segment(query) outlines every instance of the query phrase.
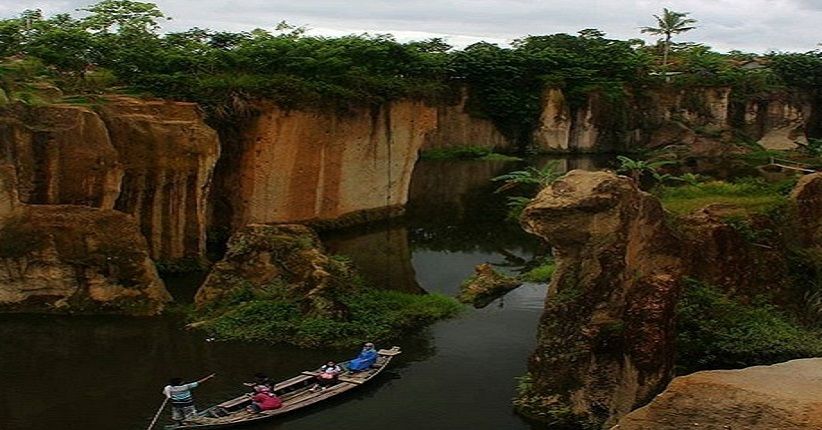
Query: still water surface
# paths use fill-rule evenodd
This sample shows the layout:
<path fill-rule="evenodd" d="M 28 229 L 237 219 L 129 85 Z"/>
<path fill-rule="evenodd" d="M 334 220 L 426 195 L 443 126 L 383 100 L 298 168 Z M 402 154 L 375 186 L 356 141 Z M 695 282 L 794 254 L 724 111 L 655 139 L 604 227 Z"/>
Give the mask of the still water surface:
<path fill-rule="evenodd" d="M 168 377 L 179 375 L 192 379 L 216 372 L 218 377 L 195 390 L 195 400 L 202 407 L 242 392 L 241 382 L 260 370 L 282 380 L 330 359 L 346 359 L 356 351 L 311 349 L 229 342 L 208 342 L 202 333 L 182 330 L 183 320 L 176 315 L 142 319 L 2 315 L 0 319 L 0 430 L 114 429 L 144 429 L 162 400 L 161 389 Z M 375 429 L 531 429 L 531 425 L 512 412 L 510 400 L 515 393 L 516 377 L 525 374 L 527 357 L 534 348 L 537 322 L 542 308 L 546 285 L 527 284 L 482 310 L 469 309 L 460 316 L 393 342 L 402 346 L 403 352 L 376 381 L 340 398 L 278 420 L 246 428 L 262 430 Z M 476 264 L 487 262 L 512 272 L 544 249 L 512 223 L 504 223 L 505 197 L 494 193 L 488 179 L 519 166 L 509 162 L 450 162 L 422 161 L 415 170 L 407 216 L 401 220 L 326 235 L 324 239 L 331 252 L 348 255 L 373 284 L 408 291 L 454 294 Z M 167 280 L 168 287 L 181 301 L 191 300 L 197 279 L 181 277 Z M 563 166 L 593 168 L 600 164 L 588 159 L 563 160 Z"/>

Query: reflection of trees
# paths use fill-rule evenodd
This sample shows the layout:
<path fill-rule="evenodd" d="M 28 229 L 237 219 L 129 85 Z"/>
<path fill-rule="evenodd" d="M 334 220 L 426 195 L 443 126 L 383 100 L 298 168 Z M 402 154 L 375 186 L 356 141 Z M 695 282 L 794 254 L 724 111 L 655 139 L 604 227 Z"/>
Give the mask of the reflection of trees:
<path fill-rule="evenodd" d="M 533 246 L 535 240 L 525 234 L 517 223 L 506 219 L 507 214 L 506 195 L 502 193 L 493 193 L 497 186 L 489 180 L 500 173 L 517 167 L 517 163 L 453 162 L 447 163 L 419 163 L 414 173 L 411 198 L 407 206 L 407 221 L 412 248 L 439 251 L 472 251 L 495 252 Z"/>

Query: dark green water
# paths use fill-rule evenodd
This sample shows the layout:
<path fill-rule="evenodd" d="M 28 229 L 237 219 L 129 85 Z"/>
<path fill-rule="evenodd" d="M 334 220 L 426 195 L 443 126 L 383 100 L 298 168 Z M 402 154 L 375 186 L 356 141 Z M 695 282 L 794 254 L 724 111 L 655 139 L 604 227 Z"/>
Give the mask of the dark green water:
<path fill-rule="evenodd" d="M 202 407 L 242 392 L 241 382 L 260 370 L 277 379 L 285 379 L 330 359 L 345 359 L 355 351 L 298 349 L 290 347 L 207 341 L 202 333 L 182 330 L 182 321 L 174 315 L 150 319 L 0 315 L 0 430 L 114 429 L 145 429 L 162 400 L 160 390 L 169 376 L 180 375 L 190 379 L 216 372 L 219 376 L 194 391 L 198 406 Z M 515 378 L 525 373 L 527 357 L 535 347 L 535 332 L 545 293 L 545 285 L 526 285 L 482 310 L 469 309 L 458 317 L 396 341 L 405 351 L 376 381 L 342 397 L 273 422 L 247 428 L 303 430 L 336 429 L 528 429 L 532 426 L 512 412 L 510 400 L 515 392 Z M 416 166 L 407 216 L 403 220 L 330 234 L 324 238 L 331 252 L 349 255 L 373 284 L 406 291 L 427 291 L 453 295 L 477 263 L 490 262 L 506 270 L 515 270 L 540 250 L 537 241 L 521 232 L 515 225 L 504 223 L 504 197 L 494 194 L 489 178 L 517 167 L 514 162 L 447 162 L 425 161 Z M 168 286 L 178 298 L 189 299 L 194 290 L 190 278 L 168 279 Z M 565 161 L 575 168 L 595 168 L 591 159 Z"/>

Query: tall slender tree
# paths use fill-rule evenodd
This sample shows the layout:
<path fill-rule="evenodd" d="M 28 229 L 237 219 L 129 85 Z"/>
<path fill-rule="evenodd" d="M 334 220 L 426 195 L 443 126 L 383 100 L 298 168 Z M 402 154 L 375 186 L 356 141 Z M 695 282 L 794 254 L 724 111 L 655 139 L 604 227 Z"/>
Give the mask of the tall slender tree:
<path fill-rule="evenodd" d="M 692 25 L 697 22 L 695 19 L 687 18 L 688 12 L 676 12 L 664 8 L 661 16 L 657 15 L 653 15 L 657 22 L 657 27 L 642 27 L 640 32 L 656 35 L 664 35 L 663 46 L 663 60 L 662 65 L 663 73 L 667 73 L 667 67 L 669 54 L 671 46 L 671 40 L 673 35 L 685 32 L 697 28 Z"/>

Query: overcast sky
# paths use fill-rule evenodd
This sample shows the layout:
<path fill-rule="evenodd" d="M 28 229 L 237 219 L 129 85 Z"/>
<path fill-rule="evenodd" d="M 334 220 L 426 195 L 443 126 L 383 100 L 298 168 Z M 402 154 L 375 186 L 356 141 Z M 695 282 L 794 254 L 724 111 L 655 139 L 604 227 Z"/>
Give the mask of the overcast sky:
<path fill-rule="evenodd" d="M 652 14 L 659 14 L 663 7 L 682 12 L 691 12 L 690 17 L 698 20 L 697 29 L 678 36 L 675 40 L 704 43 L 720 51 L 737 50 L 763 53 L 769 51 L 806 51 L 817 49 L 822 41 L 822 0 L 674 0 L 665 2 L 653 0 L 396 0 L 155 0 L 156 5 L 174 20 L 164 23 L 164 30 L 175 31 L 196 27 L 244 32 L 255 28 L 271 29 L 281 21 L 310 28 L 310 34 L 339 35 L 354 33 L 392 33 L 401 41 L 442 37 L 459 48 L 481 40 L 503 44 L 519 37 L 563 32 L 573 34 L 583 28 L 596 28 L 606 32 L 609 37 L 623 39 L 642 37 L 651 42 L 653 38 L 639 33 L 639 26 L 655 24 Z M 12 17 L 25 9 L 40 8 L 47 14 L 66 12 L 91 4 L 94 0 L 48 0 L 44 1 L 0 0 L 0 17 Z"/>

